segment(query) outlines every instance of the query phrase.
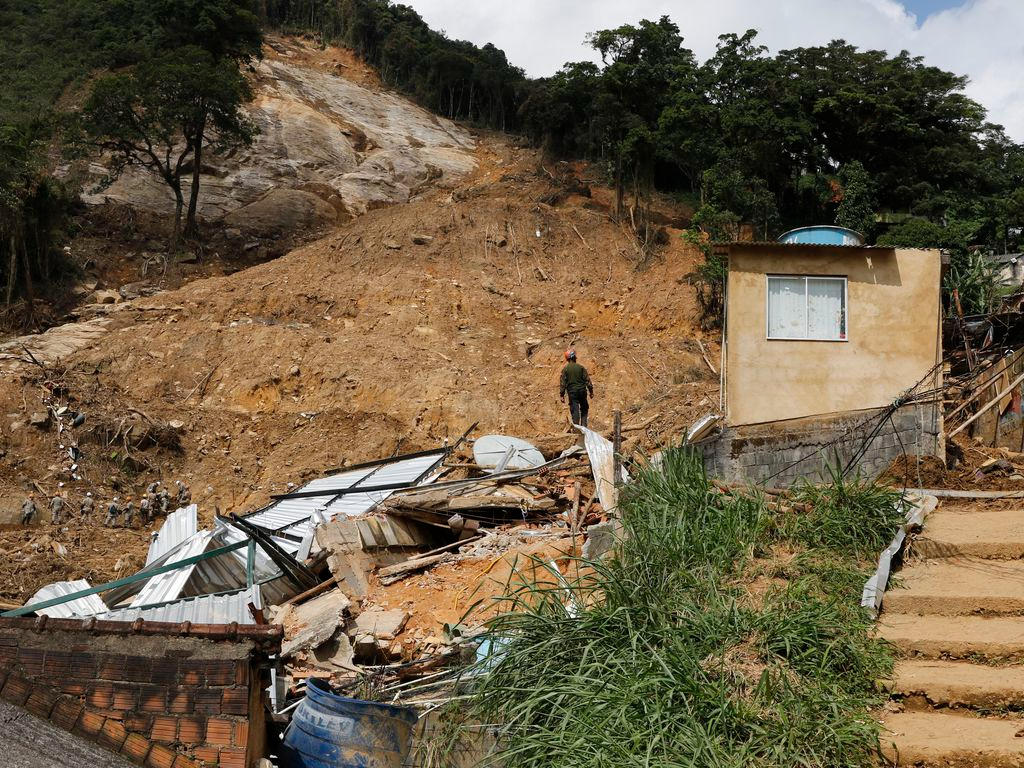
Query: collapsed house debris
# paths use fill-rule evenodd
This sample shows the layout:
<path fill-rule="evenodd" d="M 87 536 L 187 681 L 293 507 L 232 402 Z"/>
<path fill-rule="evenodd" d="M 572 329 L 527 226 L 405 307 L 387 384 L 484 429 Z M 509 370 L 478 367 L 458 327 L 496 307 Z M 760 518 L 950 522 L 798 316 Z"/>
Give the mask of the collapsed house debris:
<path fill-rule="evenodd" d="M 270 672 L 267 689 L 249 703 L 282 727 L 312 680 L 359 697 L 369 682 L 403 702 L 413 701 L 423 692 L 411 682 L 427 678 L 427 701 L 437 696 L 433 681 L 444 682 L 477 653 L 474 637 L 485 616 L 470 616 L 483 597 L 477 582 L 503 574 L 490 593 L 496 596 L 527 562 L 561 579 L 553 560 L 578 553 L 584 541 L 577 539 L 589 526 L 607 522 L 616 504 L 615 470 L 627 476 L 615 459 L 611 441 L 581 427 L 585 449 L 569 434 L 547 456 L 526 441 L 499 435 L 482 436 L 469 446 L 471 429 L 452 445 L 346 467 L 272 499 L 271 504 L 244 515 L 215 516 L 211 527 L 201 528 L 196 504 L 171 512 L 152 536 L 145 564 L 137 573 L 94 586 L 83 580 L 53 583 L 37 591 L 23 606 L 7 611 L 4 621 L 67 621 L 79 626 L 125 627 L 127 632 L 148 632 L 147 628 L 216 626 L 232 631 L 283 626 L 280 650 L 269 659 Z M 402 596 L 448 577 L 458 584 L 449 590 L 432 585 L 453 608 L 445 613 Z M 201 761 L 202 747 L 182 739 L 183 757 Z M 127 719 L 138 704 L 133 702 L 123 714 Z"/>

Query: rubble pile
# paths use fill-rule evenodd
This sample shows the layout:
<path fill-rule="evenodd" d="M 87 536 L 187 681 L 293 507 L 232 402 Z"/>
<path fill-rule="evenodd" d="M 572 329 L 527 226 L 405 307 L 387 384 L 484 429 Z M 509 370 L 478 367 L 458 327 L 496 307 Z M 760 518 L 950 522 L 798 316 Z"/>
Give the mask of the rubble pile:
<path fill-rule="evenodd" d="M 584 429 L 586 450 L 566 434 L 559 445 L 545 445 L 546 455 L 525 441 L 492 434 L 471 441 L 468 432 L 453 445 L 349 467 L 278 495 L 269 505 L 244 515 L 216 516 L 213 527 L 201 529 L 195 503 L 172 512 L 152 539 L 145 565 L 136 573 L 96 587 L 83 580 L 51 584 L 5 614 L 129 621 L 284 626 L 284 639 L 271 692 L 272 710 L 283 721 L 310 679 L 318 679 L 351 696 L 401 700 L 423 692 L 411 682 L 425 678 L 432 699 L 443 682 L 475 658 L 479 641 L 474 638 L 517 572 L 529 581 L 538 578 L 537 569 L 547 569 L 546 580 L 562 578 L 557 563 L 579 553 L 588 527 L 607 520 L 608 491 L 598 492 L 612 444 L 596 433 Z"/>

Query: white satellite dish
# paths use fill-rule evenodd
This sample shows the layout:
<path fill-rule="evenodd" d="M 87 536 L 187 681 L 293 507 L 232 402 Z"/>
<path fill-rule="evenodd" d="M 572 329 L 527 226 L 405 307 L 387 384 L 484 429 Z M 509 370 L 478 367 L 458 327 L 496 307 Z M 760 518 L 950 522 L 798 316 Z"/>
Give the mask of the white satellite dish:
<path fill-rule="evenodd" d="M 473 451 L 476 464 L 484 468 L 492 468 L 494 472 L 506 470 L 517 470 L 528 469 L 540 466 L 545 463 L 544 457 L 536 447 L 522 439 L 501 435 L 485 435 L 475 441 Z"/>

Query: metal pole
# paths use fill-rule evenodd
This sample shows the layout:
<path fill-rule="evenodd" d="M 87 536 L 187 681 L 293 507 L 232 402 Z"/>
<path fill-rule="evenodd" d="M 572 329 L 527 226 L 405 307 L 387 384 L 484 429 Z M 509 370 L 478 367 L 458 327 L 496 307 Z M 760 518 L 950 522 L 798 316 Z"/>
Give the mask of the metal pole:
<path fill-rule="evenodd" d="M 614 419 L 613 448 L 613 483 L 617 488 L 621 483 L 621 475 L 622 459 L 620 454 L 622 445 L 622 431 L 621 410 L 614 410 Z"/>
<path fill-rule="evenodd" d="M 254 539 L 250 538 L 248 540 L 247 554 L 246 569 L 247 587 L 252 587 L 254 583 L 254 574 L 256 547 L 256 543 Z"/>

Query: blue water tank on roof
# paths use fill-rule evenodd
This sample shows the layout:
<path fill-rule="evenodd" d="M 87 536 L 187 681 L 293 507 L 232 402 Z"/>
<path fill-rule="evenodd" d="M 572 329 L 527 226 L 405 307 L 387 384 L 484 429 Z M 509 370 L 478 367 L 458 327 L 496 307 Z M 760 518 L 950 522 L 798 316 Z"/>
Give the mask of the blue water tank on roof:
<path fill-rule="evenodd" d="M 821 225 L 798 228 L 788 231 L 778 238 L 779 243 L 849 246 L 863 246 L 865 242 L 863 235 L 851 229 L 833 225 Z"/>

